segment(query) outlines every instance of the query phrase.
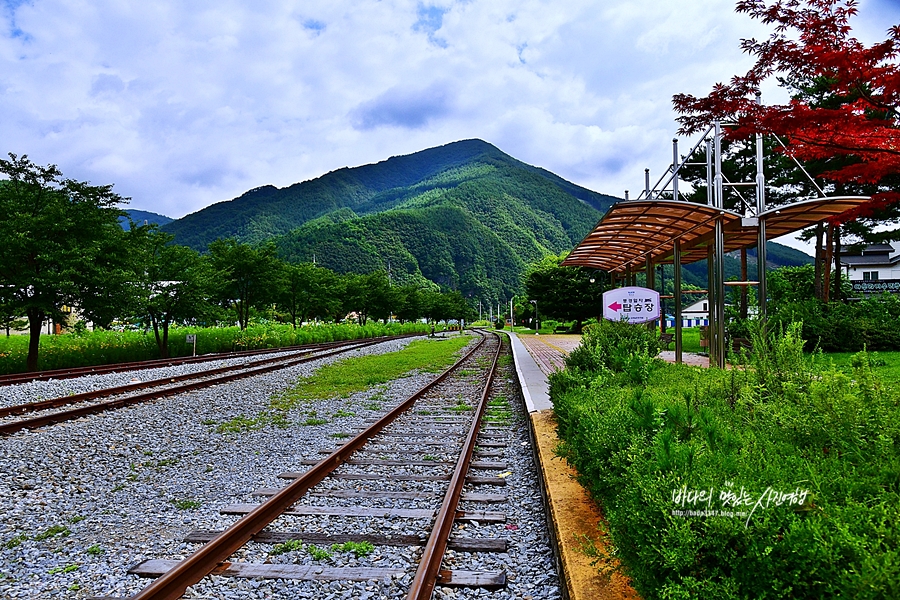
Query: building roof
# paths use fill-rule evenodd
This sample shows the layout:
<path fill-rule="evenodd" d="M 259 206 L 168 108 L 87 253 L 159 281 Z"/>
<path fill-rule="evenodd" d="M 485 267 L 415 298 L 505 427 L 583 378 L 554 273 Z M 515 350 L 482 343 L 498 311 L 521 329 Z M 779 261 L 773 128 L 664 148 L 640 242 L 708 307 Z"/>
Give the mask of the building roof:
<path fill-rule="evenodd" d="M 568 266 L 586 266 L 608 271 L 641 270 L 649 257 L 655 264 L 671 262 L 675 240 L 681 240 L 682 263 L 690 263 L 706 258 L 708 249 L 713 240 L 716 220 L 721 220 L 725 234 L 725 252 L 757 246 L 757 219 L 747 219 L 735 212 L 706 205 L 677 200 L 638 200 L 619 202 L 612 206 L 589 234 L 579 243 L 562 264 Z M 804 201 L 771 209 L 760 214 L 758 218 L 766 222 L 766 239 L 776 238 L 820 222 L 867 202 L 869 197 L 836 197 Z"/>

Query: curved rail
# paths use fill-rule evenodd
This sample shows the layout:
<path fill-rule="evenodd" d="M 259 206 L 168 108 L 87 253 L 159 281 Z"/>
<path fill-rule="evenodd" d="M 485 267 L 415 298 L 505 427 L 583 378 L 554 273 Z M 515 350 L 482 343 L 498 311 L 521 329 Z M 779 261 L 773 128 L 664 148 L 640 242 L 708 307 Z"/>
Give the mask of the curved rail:
<path fill-rule="evenodd" d="M 280 490 L 202 547 L 132 597 L 132 600 L 174 600 L 182 597 L 188 587 L 195 584 L 212 572 L 224 561 L 304 496 L 311 488 L 319 483 L 345 462 L 370 439 L 414 405 L 417 400 L 452 374 L 484 344 L 487 338 L 483 334 L 479 343 L 440 375 L 394 408 L 288 485 Z"/>

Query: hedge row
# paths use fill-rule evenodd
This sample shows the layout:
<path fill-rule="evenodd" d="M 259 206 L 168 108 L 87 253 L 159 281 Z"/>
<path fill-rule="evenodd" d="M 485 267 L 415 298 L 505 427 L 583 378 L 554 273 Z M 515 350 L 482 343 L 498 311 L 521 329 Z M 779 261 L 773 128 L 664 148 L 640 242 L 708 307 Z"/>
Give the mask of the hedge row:
<path fill-rule="evenodd" d="M 186 342 L 186 334 L 197 335 L 197 353 L 202 354 L 243 349 L 275 348 L 296 345 L 430 331 L 430 327 L 420 323 L 380 323 L 370 322 L 365 327 L 354 323 L 310 325 L 294 329 L 291 325 L 269 324 L 251 326 L 242 331 L 237 327 L 202 328 L 196 327 L 181 327 L 170 329 L 169 350 L 172 357 L 192 355 L 193 347 Z M 45 370 L 127 362 L 158 358 L 159 352 L 153 332 L 136 331 L 106 331 L 98 330 L 93 332 L 40 336 L 39 369 Z M 0 337 L 0 374 L 25 372 L 28 336 Z"/>
<path fill-rule="evenodd" d="M 896 391 L 880 386 L 863 352 L 854 358 L 852 374 L 839 373 L 819 356 L 803 355 L 799 324 L 791 327 L 786 334 L 755 339 L 757 352 L 747 365 L 727 371 L 665 364 L 653 358 L 652 332 L 625 324 L 607 323 L 586 331 L 585 344 L 571 355 L 567 369 L 551 377 L 551 394 L 558 420 L 562 454 L 577 468 L 582 482 L 604 509 L 614 551 L 600 563 L 606 569 L 616 557 L 644 600 L 687 598 L 900 598 L 900 405 Z"/>

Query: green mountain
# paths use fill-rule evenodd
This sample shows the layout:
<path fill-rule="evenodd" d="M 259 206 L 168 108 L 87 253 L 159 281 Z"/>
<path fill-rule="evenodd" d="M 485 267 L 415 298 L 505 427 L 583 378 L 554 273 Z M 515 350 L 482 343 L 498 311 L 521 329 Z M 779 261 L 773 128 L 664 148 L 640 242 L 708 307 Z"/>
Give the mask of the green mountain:
<path fill-rule="evenodd" d="M 600 211 L 606 210 L 618 198 L 596 193 L 571 183 L 543 169 L 522 163 L 482 140 L 465 140 L 364 166 L 339 169 L 318 178 L 279 189 L 270 185 L 255 188 L 232 200 L 215 204 L 166 225 L 163 229 L 175 235 L 177 242 L 201 250 L 216 239 L 231 237 L 251 243 L 286 234 L 309 221 L 342 209 L 349 209 L 359 217 L 389 210 L 416 198 L 454 188 L 465 182 L 480 179 L 511 179 L 514 187 L 532 188 L 537 181 L 542 188 L 549 186 L 565 195 L 567 205 L 576 200 L 584 207 Z M 558 211 L 567 212 L 567 206 L 559 206 Z M 599 216 L 594 212 L 592 218 L 595 222 Z"/>
<path fill-rule="evenodd" d="M 270 186 L 256 188 L 231 201 L 219 203 L 162 227 L 181 243 L 202 250 L 214 239 L 230 237 L 250 243 L 274 240 L 282 255 L 292 261 L 313 261 L 339 272 L 367 272 L 386 268 L 395 282 L 430 282 L 488 302 L 503 300 L 521 289 L 521 277 L 526 265 L 549 253 L 558 253 L 575 246 L 617 198 L 596 193 L 564 180 L 545 170 L 522 163 L 482 140 L 466 140 L 365 166 L 340 169 L 318 178 L 281 189 Z"/>

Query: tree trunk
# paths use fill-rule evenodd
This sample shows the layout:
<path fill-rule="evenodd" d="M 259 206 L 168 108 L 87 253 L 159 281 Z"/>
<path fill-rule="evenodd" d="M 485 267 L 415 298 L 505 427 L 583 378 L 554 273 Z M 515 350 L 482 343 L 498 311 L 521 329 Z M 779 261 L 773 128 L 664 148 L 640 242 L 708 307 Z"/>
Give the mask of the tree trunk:
<path fill-rule="evenodd" d="M 824 259 L 822 249 L 822 241 L 824 229 L 822 223 L 818 223 L 816 226 L 815 259 L 814 276 L 814 292 L 817 299 L 822 300 L 823 298 L 822 281 L 822 270 Z"/>
<path fill-rule="evenodd" d="M 167 336 L 161 338 L 159 327 L 159 319 L 155 313 L 151 313 L 150 316 L 160 356 L 162 359 L 168 358 Z M 167 333 L 167 326 L 166 331 Z"/>
<path fill-rule="evenodd" d="M 42 310 L 29 308 L 27 311 L 27 315 L 29 323 L 29 346 L 26 364 L 26 371 L 37 371 L 39 347 L 39 340 L 45 315 Z"/>
<path fill-rule="evenodd" d="M 825 255 L 823 275 L 823 300 L 827 303 L 830 299 L 833 250 L 833 238 L 834 226 L 830 224 L 827 227 L 825 250 Z"/>
<path fill-rule="evenodd" d="M 162 345 L 164 350 L 164 354 L 163 358 L 169 358 L 168 343 L 169 322 L 167 313 L 164 319 L 162 325 L 163 330 L 163 334 Z"/>
<path fill-rule="evenodd" d="M 740 288 L 740 319 L 748 319 L 748 286 L 743 284 Z M 740 250 L 741 272 L 741 281 L 748 281 L 748 268 L 747 251 L 745 247 Z"/>
<path fill-rule="evenodd" d="M 835 266 L 834 285 L 834 292 L 833 297 L 835 301 L 844 301 L 841 282 L 842 284 L 841 261 L 840 257 L 841 251 L 841 230 L 840 226 L 835 226 L 834 231 L 834 262 Z"/>

